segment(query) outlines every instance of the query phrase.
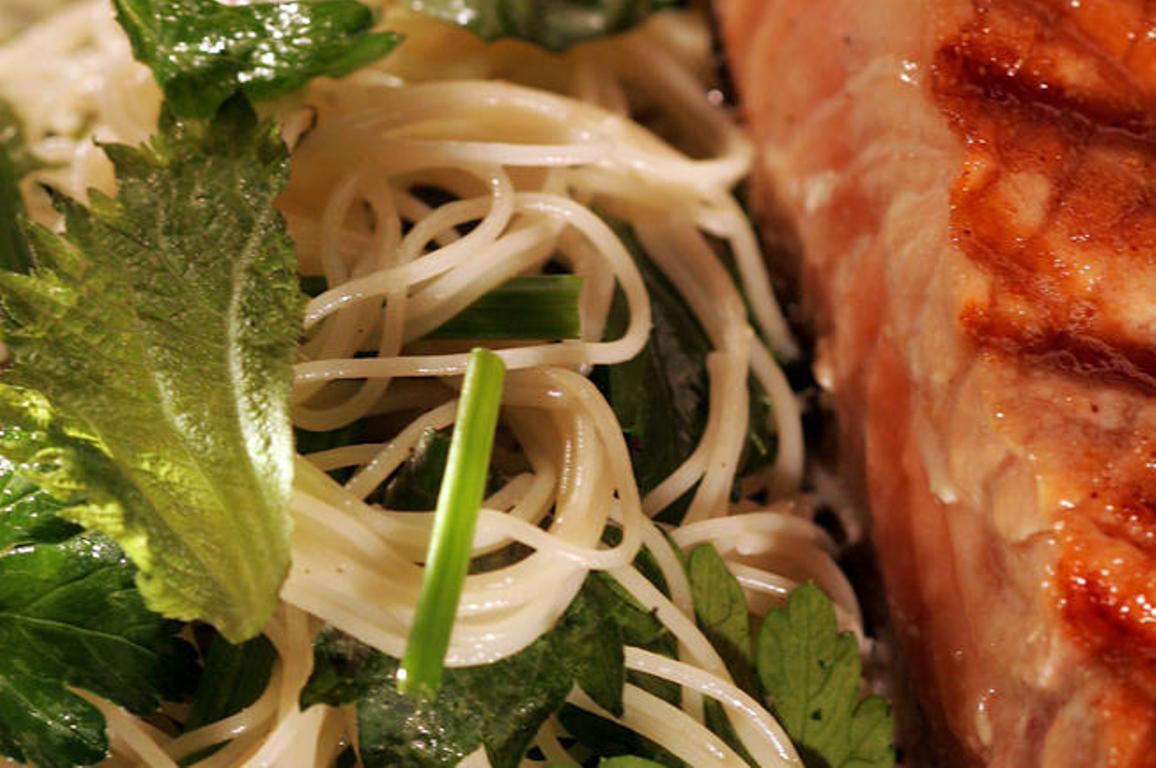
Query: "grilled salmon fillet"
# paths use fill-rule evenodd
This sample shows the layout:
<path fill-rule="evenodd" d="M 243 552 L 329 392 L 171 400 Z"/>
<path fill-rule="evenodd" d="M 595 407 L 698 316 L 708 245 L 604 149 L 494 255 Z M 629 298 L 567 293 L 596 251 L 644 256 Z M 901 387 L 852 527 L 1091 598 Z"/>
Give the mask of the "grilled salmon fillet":
<path fill-rule="evenodd" d="M 893 623 L 936 733 L 958 765 L 1156 767 L 1156 3 L 1131 0 L 716 0 L 720 27 L 768 190 L 795 220 L 802 241 L 804 304 L 817 330 L 819 360 L 835 396 L 847 460 L 867 495 Z"/>

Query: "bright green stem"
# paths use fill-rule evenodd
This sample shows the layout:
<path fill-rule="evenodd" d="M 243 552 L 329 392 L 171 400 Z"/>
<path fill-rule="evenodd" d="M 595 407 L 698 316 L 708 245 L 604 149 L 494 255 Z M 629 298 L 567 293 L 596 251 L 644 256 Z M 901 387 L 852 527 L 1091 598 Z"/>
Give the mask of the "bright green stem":
<path fill-rule="evenodd" d="M 398 688 L 402 693 L 431 698 L 436 694 L 442 678 L 443 664 L 469 564 L 476 524 L 485 490 L 501 398 L 505 367 L 499 356 L 485 349 L 474 349 L 471 354 L 465 375 L 457 417 L 438 500 L 422 585 L 413 624 L 398 674 Z"/>

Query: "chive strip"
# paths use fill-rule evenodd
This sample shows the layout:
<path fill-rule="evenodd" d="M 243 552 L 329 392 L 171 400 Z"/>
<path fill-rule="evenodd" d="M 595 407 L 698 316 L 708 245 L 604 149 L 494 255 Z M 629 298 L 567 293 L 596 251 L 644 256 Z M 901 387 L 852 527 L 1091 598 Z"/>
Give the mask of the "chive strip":
<path fill-rule="evenodd" d="M 475 529 L 485 489 L 501 399 L 505 367 L 499 356 L 485 349 L 473 349 L 467 368 L 435 514 L 435 519 L 414 620 L 397 677 L 399 692 L 429 699 L 436 694 L 442 678 L 443 664 L 469 564 Z"/>
<path fill-rule="evenodd" d="M 482 296 L 446 322 L 426 335 L 426 339 L 477 340 L 514 340 L 518 339 L 549 340 L 577 339 L 581 334 L 579 300 L 583 279 L 575 275 L 540 275 L 513 278 Z"/>

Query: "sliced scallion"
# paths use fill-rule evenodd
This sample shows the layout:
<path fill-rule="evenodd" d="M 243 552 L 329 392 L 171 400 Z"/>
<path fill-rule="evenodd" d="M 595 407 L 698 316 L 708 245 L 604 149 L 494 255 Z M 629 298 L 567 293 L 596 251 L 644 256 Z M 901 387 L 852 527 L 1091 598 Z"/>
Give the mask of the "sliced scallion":
<path fill-rule="evenodd" d="M 507 340 L 516 339 L 559 340 L 580 338 L 581 330 L 579 300 L 583 279 L 575 275 L 538 275 L 513 278 L 485 294 L 440 326 L 426 335 L 426 339 Z"/>
<path fill-rule="evenodd" d="M 438 690 L 457 608 L 468 569 L 476 525 L 485 489 L 500 405 L 505 368 L 500 356 L 484 349 L 474 349 L 471 354 L 465 376 L 454 429 L 436 508 L 434 523 L 415 615 L 397 678 L 399 692 L 420 697 L 433 697 Z"/>

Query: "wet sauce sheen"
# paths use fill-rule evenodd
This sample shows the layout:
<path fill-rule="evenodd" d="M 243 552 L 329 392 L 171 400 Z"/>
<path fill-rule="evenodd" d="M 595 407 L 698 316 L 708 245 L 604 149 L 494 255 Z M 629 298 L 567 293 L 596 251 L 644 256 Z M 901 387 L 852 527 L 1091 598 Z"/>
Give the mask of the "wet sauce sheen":
<path fill-rule="evenodd" d="M 1043 370 L 1086 390 L 1106 387 L 1150 414 L 1156 392 L 1156 7 L 1128 0 L 976 1 L 973 21 L 944 40 L 936 56 L 933 89 L 941 109 L 966 144 L 966 160 L 952 193 L 952 235 L 967 257 L 991 277 L 986 296 L 965 306 L 960 318 L 964 331 L 985 357 L 1038 375 Z M 1122 698 L 1152 715 L 1156 688 L 1156 434 L 1143 435 L 1140 420 L 1088 438 L 1077 431 L 1053 438 L 1072 441 L 1072 472 L 1081 473 L 1085 492 L 1058 519 L 1060 552 L 1053 586 L 1054 602 L 1073 638 L 1120 679 Z"/>

